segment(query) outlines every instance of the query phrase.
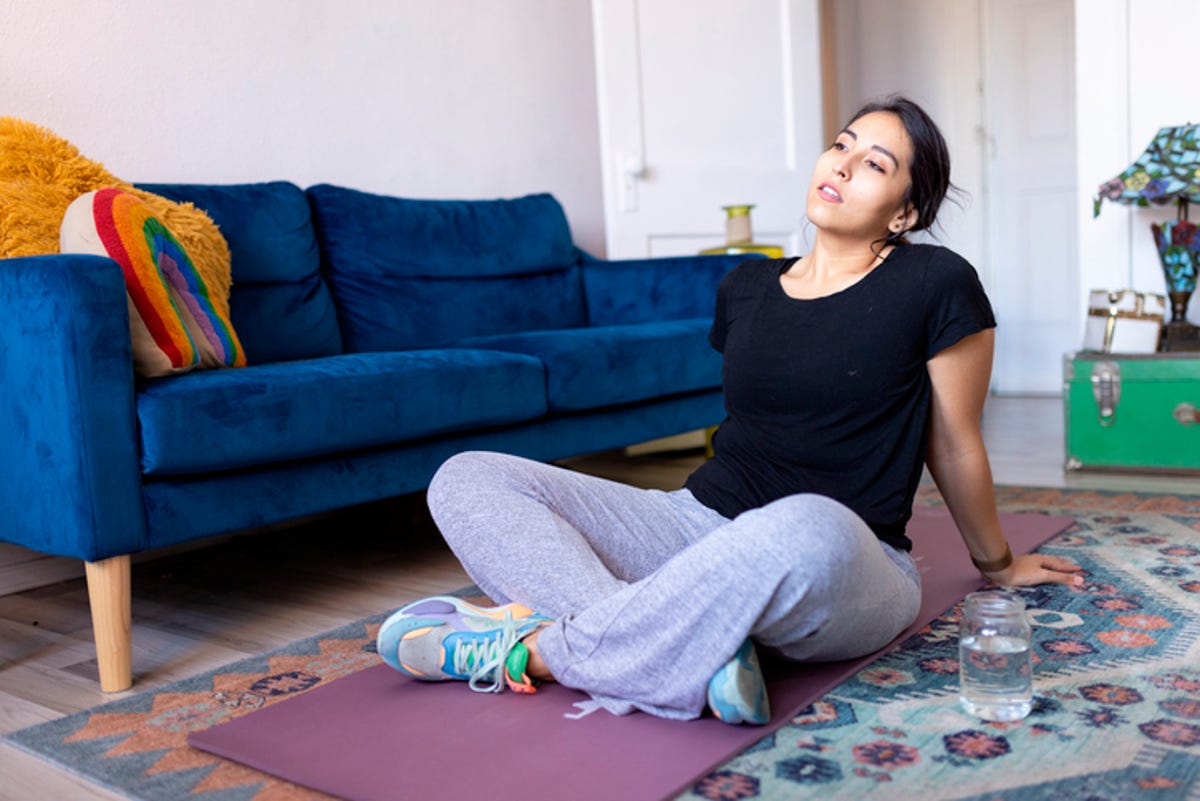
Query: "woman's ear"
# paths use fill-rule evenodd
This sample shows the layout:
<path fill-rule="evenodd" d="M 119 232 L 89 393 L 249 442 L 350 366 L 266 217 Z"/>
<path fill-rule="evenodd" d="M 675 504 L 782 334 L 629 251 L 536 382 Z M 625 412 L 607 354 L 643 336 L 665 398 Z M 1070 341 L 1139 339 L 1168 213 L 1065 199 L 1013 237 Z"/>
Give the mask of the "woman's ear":
<path fill-rule="evenodd" d="M 897 214 L 889 224 L 889 230 L 896 234 L 902 234 L 913 229 L 917 224 L 919 215 L 915 207 L 911 204 L 907 204 L 902 211 L 898 212 Z"/>

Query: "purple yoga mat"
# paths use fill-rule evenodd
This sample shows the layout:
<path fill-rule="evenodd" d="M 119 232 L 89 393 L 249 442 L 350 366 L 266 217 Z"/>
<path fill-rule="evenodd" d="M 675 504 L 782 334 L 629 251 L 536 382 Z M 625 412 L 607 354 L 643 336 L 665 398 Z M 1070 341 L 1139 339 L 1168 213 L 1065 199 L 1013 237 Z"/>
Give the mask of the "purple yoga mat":
<path fill-rule="evenodd" d="M 669 721 L 638 713 L 620 717 L 593 708 L 586 695 L 554 684 L 543 685 L 535 695 L 473 693 L 460 683 L 423 683 L 412 681 L 381 664 L 188 737 L 192 746 L 308 787 L 355 801 L 492 799 L 496 801 L 570 798 L 576 801 L 650 801 L 676 795 L 706 773 L 788 721 L 800 710 L 888 650 L 890 646 L 864 658 L 833 663 L 789 665 L 783 675 L 767 677 L 774 718 L 768 727 L 730 726 L 709 717 L 687 722 Z M 903 640 L 982 584 L 949 515 L 945 511 L 918 507 L 909 528 L 923 581 L 923 601 L 918 620 L 896 640 Z M 1069 517 L 1002 514 L 1002 521 L 1014 553 L 1030 552 L 1073 521 Z"/>

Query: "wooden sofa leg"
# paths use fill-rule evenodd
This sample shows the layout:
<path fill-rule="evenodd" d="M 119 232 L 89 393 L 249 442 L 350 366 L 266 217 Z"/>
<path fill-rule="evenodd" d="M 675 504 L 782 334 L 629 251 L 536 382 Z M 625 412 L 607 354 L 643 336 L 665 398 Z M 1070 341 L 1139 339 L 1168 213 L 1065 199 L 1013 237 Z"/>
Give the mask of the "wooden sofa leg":
<path fill-rule="evenodd" d="M 116 692 L 128 689 L 132 683 L 131 661 L 132 655 L 131 622 L 131 555 L 123 555 L 95 562 L 85 562 L 86 576 L 100 678 L 101 689 L 106 692 Z"/>

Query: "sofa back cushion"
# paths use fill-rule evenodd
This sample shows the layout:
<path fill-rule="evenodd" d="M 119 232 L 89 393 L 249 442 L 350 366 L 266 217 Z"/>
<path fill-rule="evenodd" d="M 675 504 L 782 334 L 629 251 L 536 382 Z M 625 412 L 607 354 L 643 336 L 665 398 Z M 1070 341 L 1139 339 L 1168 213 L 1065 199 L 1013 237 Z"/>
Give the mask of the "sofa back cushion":
<path fill-rule="evenodd" d="M 341 353 L 342 345 L 334 306 L 320 270 L 320 257 L 307 199 L 300 188 L 288 182 L 234 185 L 164 184 L 141 185 L 143 189 L 179 202 L 190 202 L 210 215 L 227 241 L 231 250 L 233 285 L 230 300 L 230 316 L 251 364 L 320 357 Z"/>
<path fill-rule="evenodd" d="M 562 208 L 550 194 L 538 194 L 510 200 L 416 200 L 382 196 L 329 185 L 318 185 L 309 189 L 326 275 L 336 304 L 345 349 L 350 352 L 412 349 L 448 345 L 468 337 L 582 326 L 586 321 L 579 261 Z"/>

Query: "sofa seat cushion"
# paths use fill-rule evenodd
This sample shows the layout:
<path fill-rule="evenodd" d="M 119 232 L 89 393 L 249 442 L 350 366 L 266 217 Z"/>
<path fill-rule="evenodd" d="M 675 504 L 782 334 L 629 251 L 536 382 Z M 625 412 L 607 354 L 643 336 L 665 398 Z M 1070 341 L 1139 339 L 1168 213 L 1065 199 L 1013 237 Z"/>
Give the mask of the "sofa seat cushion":
<path fill-rule="evenodd" d="M 152 476 L 201 473 L 317 456 L 539 418 L 546 413 L 543 363 L 530 355 L 477 350 L 449 349 L 392 353 L 348 354 L 325 358 L 255 366 L 235 371 L 206 371 L 147 382 L 138 392 L 137 409 L 141 429 L 143 473 Z"/>
<path fill-rule="evenodd" d="M 711 318 L 580 328 L 472 338 L 459 343 L 463 347 L 492 349 L 538 356 L 546 365 L 548 406 L 552 412 L 582 411 L 676 394 L 719 387 L 721 382 L 721 358 L 707 341 Z"/>

